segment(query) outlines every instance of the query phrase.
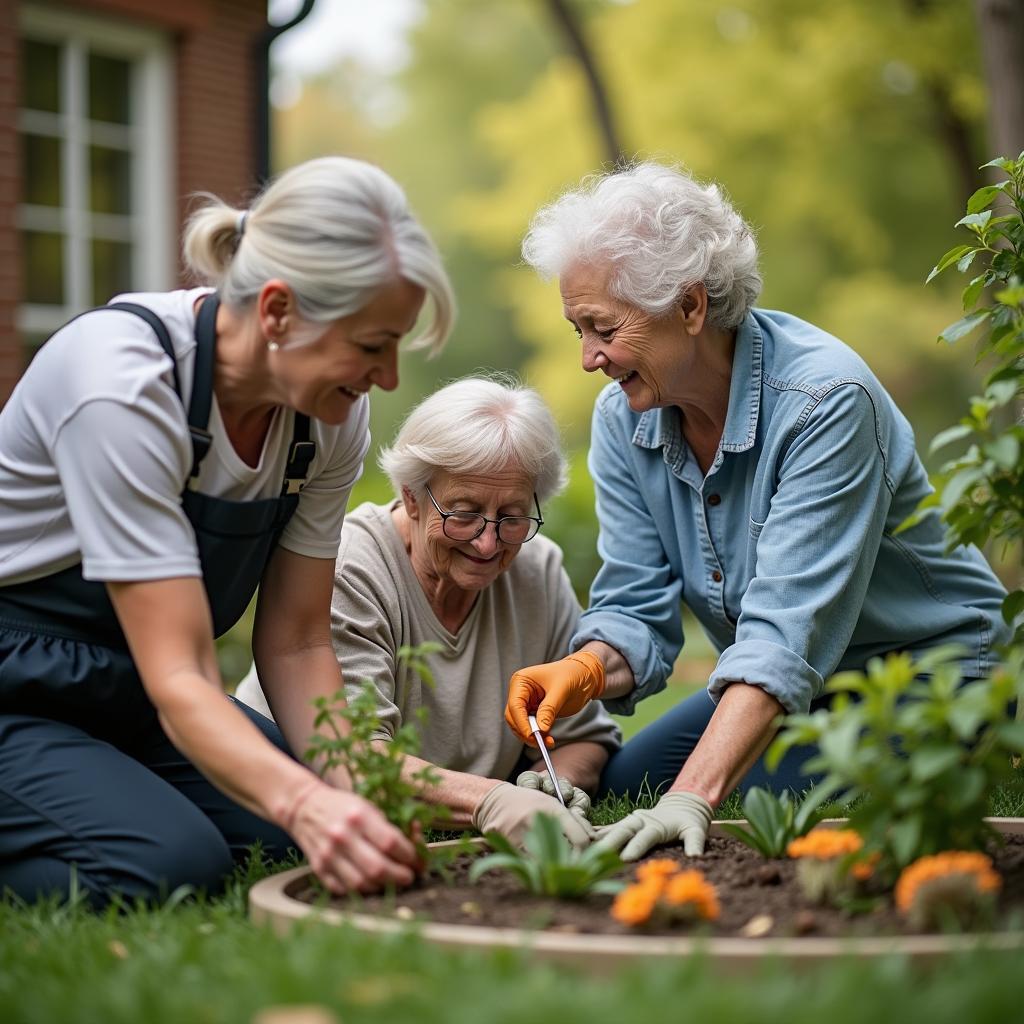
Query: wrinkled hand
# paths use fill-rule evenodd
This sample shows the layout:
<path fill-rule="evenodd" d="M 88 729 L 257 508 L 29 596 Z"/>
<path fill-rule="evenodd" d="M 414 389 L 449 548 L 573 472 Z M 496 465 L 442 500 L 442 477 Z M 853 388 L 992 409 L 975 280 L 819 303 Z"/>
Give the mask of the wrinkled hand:
<path fill-rule="evenodd" d="M 710 804 L 702 796 L 687 792 L 670 792 L 661 798 L 653 809 L 634 811 L 617 823 L 597 829 L 599 847 L 619 851 L 623 861 L 637 861 L 656 845 L 682 841 L 687 856 L 698 856 L 703 854 L 708 831 L 713 814 Z"/>
<path fill-rule="evenodd" d="M 536 742 L 529 727 L 528 714 L 534 714 L 540 730 L 548 734 L 556 718 L 570 716 L 582 710 L 590 700 L 600 697 L 605 687 L 604 665 L 596 655 L 586 651 L 580 651 L 555 662 L 539 664 L 518 670 L 511 677 L 505 715 L 506 722 L 523 742 L 536 746 Z M 554 739 L 545 734 L 545 744 L 550 747 L 554 746 Z"/>
<path fill-rule="evenodd" d="M 569 779 L 559 776 L 557 782 L 563 798 L 569 811 L 582 819 L 587 820 L 591 805 L 590 798 L 584 790 L 574 786 Z M 516 780 L 516 786 L 531 790 L 538 790 L 549 796 L 555 797 L 555 789 L 548 771 L 538 772 L 528 770 L 521 773 Z"/>
<path fill-rule="evenodd" d="M 581 849 L 589 845 L 595 834 L 589 823 L 562 807 L 555 798 L 538 791 L 518 787 L 503 781 L 489 791 L 480 802 L 474 812 L 473 826 L 482 833 L 497 831 L 516 845 L 522 845 L 522 838 L 533 822 L 537 814 L 547 814 L 555 818 L 562 832 L 574 847 Z"/>
<path fill-rule="evenodd" d="M 336 789 L 316 779 L 308 788 L 300 790 L 286 819 L 286 828 L 306 856 L 314 872 L 329 891 L 340 895 L 350 891 L 371 892 L 391 885 L 406 886 L 411 884 L 422 867 L 416 848 L 411 841 L 368 801 L 352 793 Z"/>

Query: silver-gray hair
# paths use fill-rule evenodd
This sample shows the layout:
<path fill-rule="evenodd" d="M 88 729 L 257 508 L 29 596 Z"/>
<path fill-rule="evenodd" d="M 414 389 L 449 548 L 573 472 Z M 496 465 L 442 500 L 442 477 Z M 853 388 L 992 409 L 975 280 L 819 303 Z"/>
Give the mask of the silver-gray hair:
<path fill-rule="evenodd" d="M 403 485 L 419 496 L 437 471 L 484 476 L 514 467 L 533 479 L 538 499 L 543 501 L 562 491 L 567 481 L 567 469 L 558 426 L 540 394 L 505 374 L 492 377 L 469 377 L 447 384 L 415 406 L 402 424 L 392 445 L 381 450 L 377 462 L 390 480 L 396 496 L 401 497 Z"/>
<path fill-rule="evenodd" d="M 323 326 L 363 309 L 379 289 L 401 278 L 424 289 L 431 300 L 433 319 L 410 347 L 440 350 L 450 333 L 455 315 L 455 300 L 442 260 L 427 232 L 410 211 L 401 187 L 381 169 L 359 160 L 335 156 L 315 159 L 294 167 L 269 184 L 247 210 L 237 209 L 210 195 L 204 196 L 205 204 L 189 217 L 183 239 L 183 260 L 197 278 L 216 287 L 225 303 L 239 310 L 253 301 L 266 281 L 280 277 L 292 288 L 301 318 Z"/>
<path fill-rule="evenodd" d="M 612 173 L 584 178 L 579 187 L 568 191 L 535 214 L 522 246 L 522 256 L 544 279 L 558 276 L 576 263 L 610 266 L 609 289 L 614 296 L 652 315 L 663 316 L 692 286 L 703 282 L 709 297 L 708 323 L 727 330 L 739 326 L 762 290 L 756 241 L 751 230 L 716 183 L 702 185 L 680 168 L 645 161 Z"/>

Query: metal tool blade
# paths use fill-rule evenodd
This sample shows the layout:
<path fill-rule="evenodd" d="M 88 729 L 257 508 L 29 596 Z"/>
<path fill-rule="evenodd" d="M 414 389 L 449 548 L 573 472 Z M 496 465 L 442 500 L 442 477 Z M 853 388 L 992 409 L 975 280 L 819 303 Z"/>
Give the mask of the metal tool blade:
<path fill-rule="evenodd" d="M 528 722 L 531 730 L 537 741 L 541 755 L 554 788 L 555 795 L 564 808 L 566 803 L 559 786 L 557 777 L 546 746 L 543 735 L 538 726 L 535 716 L 528 714 Z"/>

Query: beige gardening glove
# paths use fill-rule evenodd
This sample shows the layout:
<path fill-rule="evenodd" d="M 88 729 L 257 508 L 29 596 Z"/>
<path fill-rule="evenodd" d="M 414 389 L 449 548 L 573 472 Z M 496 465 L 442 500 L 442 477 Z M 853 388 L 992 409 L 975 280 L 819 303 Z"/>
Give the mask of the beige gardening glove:
<path fill-rule="evenodd" d="M 622 861 L 634 861 L 639 859 L 655 846 L 670 843 L 682 842 L 687 856 L 699 856 L 703 854 L 708 831 L 714 813 L 710 805 L 702 796 L 685 791 L 667 793 L 652 809 L 635 811 L 616 823 L 597 830 L 599 847 L 620 852 Z"/>
<path fill-rule="evenodd" d="M 539 791 L 522 788 L 503 781 L 489 791 L 478 804 L 473 815 L 473 826 L 483 834 L 494 831 L 499 832 L 514 844 L 521 845 L 523 836 L 530 827 L 537 814 L 547 814 L 555 818 L 563 834 L 576 849 L 583 849 L 590 844 L 595 834 L 589 823 L 562 807 L 556 799 Z"/>
<path fill-rule="evenodd" d="M 587 820 L 591 806 L 591 801 L 587 793 L 581 789 L 573 785 L 569 779 L 559 776 L 557 782 L 563 798 L 569 811 L 583 820 Z M 555 790 L 549 774 L 546 770 L 542 772 L 528 770 L 521 773 L 516 780 L 516 786 L 531 790 L 537 790 L 549 796 L 555 797 Z"/>

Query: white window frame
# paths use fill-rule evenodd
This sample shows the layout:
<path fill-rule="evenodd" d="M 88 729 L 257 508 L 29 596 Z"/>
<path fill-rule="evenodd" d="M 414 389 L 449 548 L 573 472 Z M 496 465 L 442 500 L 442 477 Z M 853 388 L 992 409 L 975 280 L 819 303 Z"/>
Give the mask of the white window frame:
<path fill-rule="evenodd" d="M 167 35 L 113 18 L 85 15 L 33 4 L 19 11 L 19 37 L 61 46 L 61 114 L 18 109 L 18 130 L 62 139 L 61 208 L 19 204 L 17 214 L 18 230 L 61 231 L 64 236 L 64 303 L 60 305 L 20 304 L 17 324 L 23 333 L 49 334 L 76 314 L 92 306 L 91 228 L 102 226 L 104 237 L 120 237 L 132 245 L 132 290 L 157 291 L 172 288 L 176 277 L 175 142 L 172 49 Z M 88 51 L 132 61 L 133 121 L 125 126 L 90 124 L 83 89 Z M 90 213 L 87 145 L 106 141 L 131 150 L 132 209 L 125 216 Z"/>

